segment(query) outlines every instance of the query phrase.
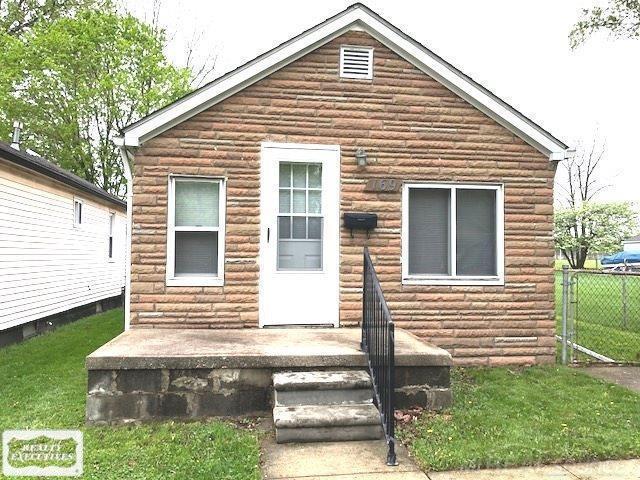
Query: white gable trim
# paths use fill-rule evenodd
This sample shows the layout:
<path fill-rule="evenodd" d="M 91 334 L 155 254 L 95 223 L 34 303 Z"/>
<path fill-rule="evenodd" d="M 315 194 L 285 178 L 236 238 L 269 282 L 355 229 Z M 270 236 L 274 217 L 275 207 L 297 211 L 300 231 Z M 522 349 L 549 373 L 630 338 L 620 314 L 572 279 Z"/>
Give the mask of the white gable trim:
<path fill-rule="evenodd" d="M 189 95 L 135 123 L 124 130 L 124 145 L 137 146 L 202 111 L 232 95 L 339 36 L 351 29 L 364 30 L 383 44 L 432 77 L 553 160 L 562 160 L 570 154 L 568 147 L 511 107 L 430 51 L 391 25 L 363 5 L 357 4 L 241 67 L 223 76 Z"/>

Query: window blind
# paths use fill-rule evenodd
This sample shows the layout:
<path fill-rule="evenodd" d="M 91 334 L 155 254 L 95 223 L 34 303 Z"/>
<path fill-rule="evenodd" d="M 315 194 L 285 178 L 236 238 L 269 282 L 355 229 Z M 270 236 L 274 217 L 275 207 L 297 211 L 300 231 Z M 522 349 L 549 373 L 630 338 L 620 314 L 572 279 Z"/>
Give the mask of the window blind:
<path fill-rule="evenodd" d="M 496 267 L 496 194 L 495 190 L 471 189 L 457 189 L 456 204 L 456 229 L 457 233 L 456 246 L 456 266 L 458 275 L 494 276 L 497 274 Z"/>
<path fill-rule="evenodd" d="M 175 275 L 196 275 L 200 274 L 211 275 L 217 275 L 218 271 L 218 232 L 209 232 L 175 231 Z"/>
<path fill-rule="evenodd" d="M 409 256 L 409 274 L 431 274 L 446 275 L 450 274 L 449 234 L 450 226 L 450 189 L 433 189 L 411 188 L 409 192 L 409 223 L 408 234 Z"/>
<path fill-rule="evenodd" d="M 180 180 L 175 182 L 175 226 L 208 227 L 219 227 L 219 190 L 220 186 L 219 182 L 213 182 L 191 181 Z"/>

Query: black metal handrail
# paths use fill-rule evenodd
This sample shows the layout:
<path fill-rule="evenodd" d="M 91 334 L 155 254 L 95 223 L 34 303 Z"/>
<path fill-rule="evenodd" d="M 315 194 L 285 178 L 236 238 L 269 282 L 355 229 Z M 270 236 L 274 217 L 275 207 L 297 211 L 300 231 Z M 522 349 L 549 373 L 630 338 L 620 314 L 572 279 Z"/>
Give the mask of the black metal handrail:
<path fill-rule="evenodd" d="M 367 248 L 365 246 L 364 253 L 362 323 L 362 332 L 361 349 L 365 352 L 373 384 L 375 403 L 379 410 L 382 424 L 388 448 L 387 459 L 387 465 L 397 465 L 395 446 L 395 412 L 394 401 L 395 379 L 394 338 L 394 325 L 388 308 L 376 273 Z"/>

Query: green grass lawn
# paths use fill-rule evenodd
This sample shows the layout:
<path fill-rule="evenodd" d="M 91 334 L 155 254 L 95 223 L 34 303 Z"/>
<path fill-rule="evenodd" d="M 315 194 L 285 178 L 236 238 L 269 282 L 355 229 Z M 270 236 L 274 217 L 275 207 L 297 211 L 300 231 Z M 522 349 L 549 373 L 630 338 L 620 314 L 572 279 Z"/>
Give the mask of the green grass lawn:
<path fill-rule="evenodd" d="M 584 268 L 600 268 L 597 260 L 587 259 L 584 263 Z M 569 261 L 568 263 L 565 259 L 556 259 L 555 262 L 555 266 L 556 270 L 562 270 L 562 266 L 565 265 L 569 265 Z"/>
<path fill-rule="evenodd" d="M 623 388 L 594 379 L 568 367 L 545 366 L 528 368 L 456 369 L 453 377 L 454 405 L 450 410 L 437 414 L 424 412 L 417 420 L 399 427 L 399 437 L 409 445 L 411 454 L 425 470 L 439 470 L 493 467 L 640 457 L 640 395 Z"/>
<path fill-rule="evenodd" d="M 574 289 L 577 293 L 576 316 L 576 343 L 621 362 L 629 362 L 640 361 L 640 276 L 628 276 L 579 273 L 575 276 L 577 283 Z M 562 272 L 556 272 L 556 304 L 557 334 L 561 333 Z M 576 357 L 580 360 L 589 360 L 587 356 L 580 354 Z"/>
<path fill-rule="evenodd" d="M 599 268 L 599 265 L 597 260 L 593 259 L 587 259 L 585 262 L 584 268 L 587 269 L 594 269 Z M 564 259 L 555 259 L 555 269 L 560 270 L 562 270 L 563 265 L 569 265 L 568 261 Z"/>
<path fill-rule="evenodd" d="M 84 478 L 99 479 L 259 479 L 259 435 L 250 425 L 240 428 L 227 422 L 217 421 L 183 423 L 161 422 L 140 426 L 88 427 L 84 426 L 84 414 L 87 377 L 84 362 L 85 356 L 122 331 L 123 315 L 121 310 L 114 310 L 61 327 L 52 333 L 0 350 L 0 431 L 8 429 L 81 429 L 84 433 Z"/>

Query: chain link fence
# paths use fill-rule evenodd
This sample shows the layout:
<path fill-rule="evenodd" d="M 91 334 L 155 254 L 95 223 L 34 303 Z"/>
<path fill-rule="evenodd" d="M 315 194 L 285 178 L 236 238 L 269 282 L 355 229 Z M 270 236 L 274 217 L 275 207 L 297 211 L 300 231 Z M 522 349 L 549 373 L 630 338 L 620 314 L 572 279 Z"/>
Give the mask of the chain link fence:
<path fill-rule="evenodd" d="M 614 272 L 595 270 L 571 270 L 564 268 L 557 288 L 558 322 L 557 336 L 560 341 L 562 363 L 599 361 L 621 363 L 640 363 L 640 272 Z"/>

